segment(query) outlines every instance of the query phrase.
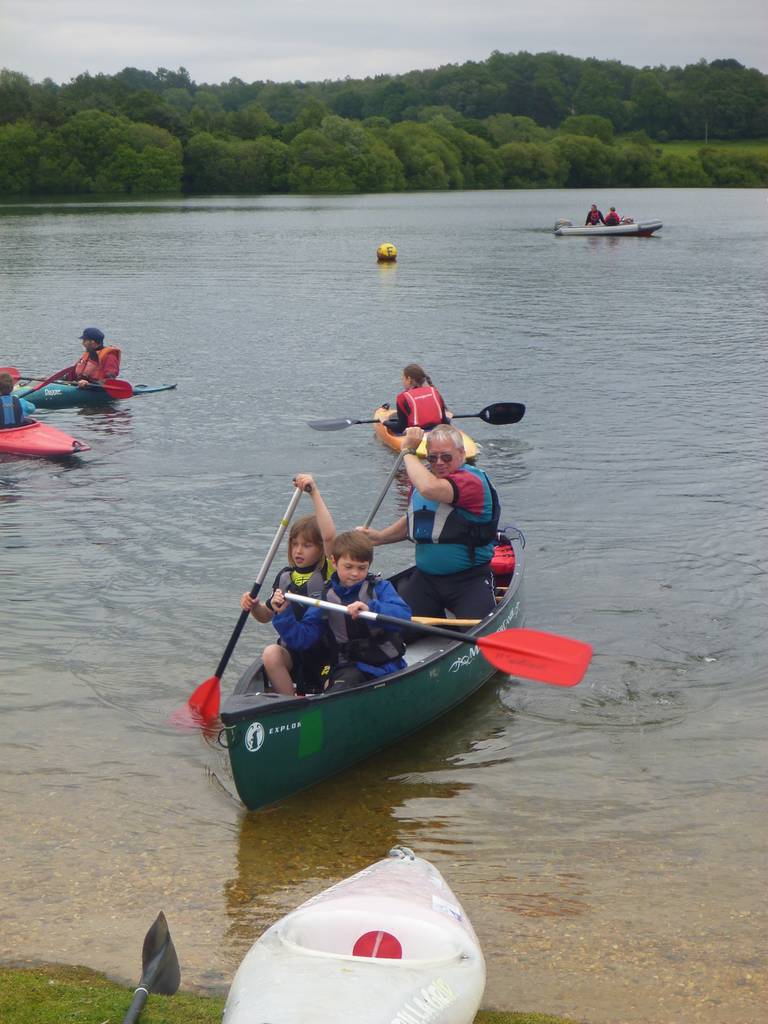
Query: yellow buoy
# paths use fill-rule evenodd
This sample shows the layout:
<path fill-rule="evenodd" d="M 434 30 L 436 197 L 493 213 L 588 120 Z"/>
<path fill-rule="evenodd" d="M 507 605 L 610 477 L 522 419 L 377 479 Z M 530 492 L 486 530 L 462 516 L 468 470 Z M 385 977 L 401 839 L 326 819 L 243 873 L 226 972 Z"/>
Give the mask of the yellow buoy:
<path fill-rule="evenodd" d="M 377 247 L 377 260 L 380 262 L 395 262 L 397 258 L 397 248 L 391 243 L 383 243 Z"/>

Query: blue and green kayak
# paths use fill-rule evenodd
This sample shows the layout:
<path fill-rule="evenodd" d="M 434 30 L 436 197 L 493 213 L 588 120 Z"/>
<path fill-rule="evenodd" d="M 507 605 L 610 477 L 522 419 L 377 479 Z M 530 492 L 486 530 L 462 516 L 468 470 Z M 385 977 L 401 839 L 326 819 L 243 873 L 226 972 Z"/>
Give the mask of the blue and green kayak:
<path fill-rule="evenodd" d="M 287 698 L 267 689 L 261 661 L 254 662 L 240 678 L 231 696 L 222 703 L 220 743 L 226 746 L 238 795 L 249 810 L 259 809 L 332 776 L 434 721 L 473 694 L 495 674 L 495 668 L 480 654 L 479 647 L 427 635 L 410 641 L 405 656 L 407 667 L 391 675 L 379 677 L 352 689 Z M 524 559 L 522 540 L 512 540 L 515 560 L 508 587 L 499 594 L 497 608 L 463 635 L 484 636 L 522 625 L 524 616 L 522 586 Z M 392 579 L 395 584 L 402 573 Z"/>
<path fill-rule="evenodd" d="M 59 409 L 80 406 L 101 406 L 109 404 L 116 400 L 97 386 L 85 389 L 80 388 L 68 382 L 59 381 L 51 383 L 29 395 L 28 400 L 34 404 L 37 409 Z M 135 384 L 133 388 L 133 397 L 176 389 L 176 384 L 153 385 Z M 28 383 L 18 385 L 13 393 L 18 397 L 26 397 L 33 385 Z"/>

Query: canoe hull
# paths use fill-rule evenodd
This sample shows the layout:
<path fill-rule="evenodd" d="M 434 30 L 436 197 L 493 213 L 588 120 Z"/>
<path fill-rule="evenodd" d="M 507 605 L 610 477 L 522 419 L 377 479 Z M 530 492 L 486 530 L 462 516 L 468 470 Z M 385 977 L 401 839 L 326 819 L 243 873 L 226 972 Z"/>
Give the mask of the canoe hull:
<path fill-rule="evenodd" d="M 607 235 L 615 236 L 649 237 L 656 231 L 660 230 L 663 225 L 661 221 L 654 220 L 629 224 L 586 226 L 574 226 L 569 222 L 557 223 L 553 232 L 557 236 L 577 235 L 584 236 Z"/>
<path fill-rule="evenodd" d="M 405 657 L 414 661 L 405 669 L 350 690 L 286 699 L 272 693 L 259 693 L 258 661 L 248 668 L 221 709 L 224 729 L 220 740 L 227 746 L 234 782 L 242 802 L 250 811 L 272 804 L 337 773 L 431 723 L 477 691 L 496 672 L 475 646 L 432 639 L 411 643 Z M 522 586 L 524 559 L 522 543 L 515 539 L 515 571 L 495 612 L 470 633 L 483 635 L 523 625 L 524 609 Z M 425 644 L 422 657 L 418 644 Z"/>
<path fill-rule="evenodd" d="M 30 419 L 27 423 L 19 427 L 0 429 L 0 454 L 7 454 L 23 456 L 48 457 L 68 456 L 91 450 L 90 446 L 49 425 Z"/>
<path fill-rule="evenodd" d="M 297 1024 L 336 1024 L 347 1021 L 362 1024 L 410 1024 L 415 1021 L 433 1024 L 471 1024 L 479 1007 L 485 989 L 485 964 L 480 945 L 465 912 L 435 866 L 398 847 L 389 856 L 319 894 L 267 930 L 246 955 L 233 981 L 224 1011 L 223 1024 Z"/>
<path fill-rule="evenodd" d="M 28 400 L 38 408 L 53 409 L 69 408 L 78 406 L 93 407 L 105 406 L 114 401 L 105 391 L 94 389 L 81 389 L 64 381 L 50 384 L 29 395 Z M 133 386 L 133 397 L 146 394 L 152 394 L 175 389 L 177 384 L 152 386 L 139 384 Z M 16 388 L 14 393 L 19 397 L 25 397 L 29 389 L 29 385 Z"/>
<path fill-rule="evenodd" d="M 404 436 L 390 433 L 381 421 L 374 425 L 374 432 L 379 439 L 394 451 L 399 452 L 404 444 Z M 478 447 L 476 443 L 469 435 L 462 431 L 466 457 L 469 460 L 475 459 L 478 453 Z M 392 409 L 382 406 L 373 413 L 375 419 L 382 421 L 387 420 L 392 414 Z M 423 459 L 426 455 L 426 442 L 423 438 L 417 450 L 417 454 Z"/>

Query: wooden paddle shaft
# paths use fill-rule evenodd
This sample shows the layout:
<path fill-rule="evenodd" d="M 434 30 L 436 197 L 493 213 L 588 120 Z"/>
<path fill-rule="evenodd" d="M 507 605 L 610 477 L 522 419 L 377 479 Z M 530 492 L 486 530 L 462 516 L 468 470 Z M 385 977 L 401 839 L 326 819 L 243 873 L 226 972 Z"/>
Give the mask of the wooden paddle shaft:
<path fill-rule="evenodd" d="M 480 619 L 465 619 L 438 617 L 417 616 L 413 616 L 411 621 L 425 625 L 443 625 L 451 627 L 462 627 L 478 625 L 482 620 Z"/>

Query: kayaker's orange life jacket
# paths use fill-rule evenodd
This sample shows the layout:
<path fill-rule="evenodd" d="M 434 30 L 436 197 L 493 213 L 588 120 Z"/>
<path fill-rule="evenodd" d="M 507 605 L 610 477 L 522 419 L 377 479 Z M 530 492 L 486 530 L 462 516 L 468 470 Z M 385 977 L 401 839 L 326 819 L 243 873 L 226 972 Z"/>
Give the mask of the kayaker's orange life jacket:
<path fill-rule="evenodd" d="M 119 373 L 121 350 L 113 346 L 106 346 L 93 352 L 84 352 L 75 366 L 72 379 L 86 379 L 93 382 L 105 381 L 107 372 Z M 111 363 L 111 367 L 104 364 Z"/>
<path fill-rule="evenodd" d="M 431 428 L 444 421 L 444 407 L 439 393 L 435 387 L 425 385 L 402 392 L 401 396 L 408 415 L 407 427 L 415 426 L 425 428 Z"/>

